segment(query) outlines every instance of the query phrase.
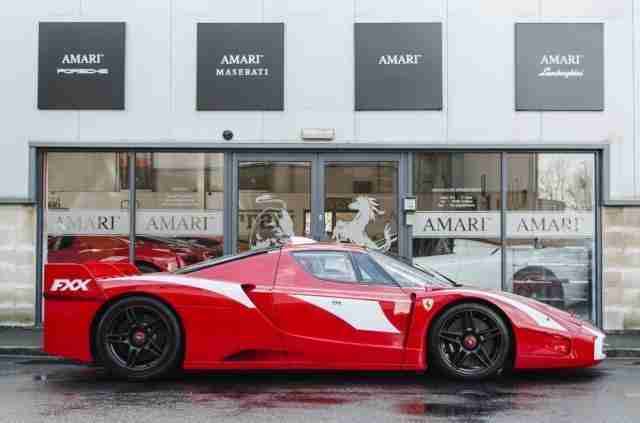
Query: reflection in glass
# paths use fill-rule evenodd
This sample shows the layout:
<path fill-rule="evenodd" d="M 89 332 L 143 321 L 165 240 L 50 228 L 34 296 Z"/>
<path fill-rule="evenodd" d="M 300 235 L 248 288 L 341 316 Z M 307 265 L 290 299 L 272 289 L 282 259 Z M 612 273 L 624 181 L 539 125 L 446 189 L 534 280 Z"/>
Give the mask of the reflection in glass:
<path fill-rule="evenodd" d="M 413 241 L 413 255 L 415 263 L 433 268 L 454 281 L 476 287 L 500 289 L 502 284 L 501 276 L 502 262 L 500 231 L 501 184 L 500 179 L 500 155 L 495 153 L 440 153 L 417 153 L 414 163 L 414 192 L 417 198 L 417 213 Z"/>
<path fill-rule="evenodd" d="M 527 240 L 507 240 L 506 259 L 507 273 L 508 277 L 507 284 L 508 289 L 517 294 L 530 297 L 558 308 L 573 312 L 580 318 L 589 319 L 591 310 L 591 292 L 593 249 L 593 239 L 569 240 L 543 239 L 538 238 Z"/>
<path fill-rule="evenodd" d="M 120 191 L 119 186 L 117 153 L 76 152 L 72 153 L 49 152 L 46 157 L 45 179 L 44 183 L 46 192 L 45 229 L 47 240 L 44 255 L 48 263 L 64 262 L 81 263 L 93 261 L 118 262 L 129 262 L 129 230 L 128 193 Z"/>
<path fill-rule="evenodd" d="M 506 251 L 507 287 L 515 293 L 533 298 L 562 309 L 569 310 L 585 320 L 591 318 L 594 247 L 594 155 L 590 153 L 519 153 L 507 155 L 508 180 Z"/>
<path fill-rule="evenodd" d="M 458 283 L 475 287 L 489 289 L 501 289 L 501 264 L 502 256 L 500 239 L 446 238 L 413 238 L 414 263 L 436 270 L 448 278 Z"/>
<path fill-rule="evenodd" d="M 222 153 L 211 154 L 199 153 L 173 153 L 136 153 L 136 162 L 139 167 L 144 163 L 147 170 L 140 177 L 136 178 L 137 190 L 136 195 L 137 205 L 136 228 L 136 263 L 144 272 L 171 270 L 223 255 L 223 174 L 224 159 Z"/>
<path fill-rule="evenodd" d="M 311 202 L 311 162 L 240 162 L 238 171 L 239 191 L 238 224 L 238 250 L 242 251 L 252 248 L 262 248 L 281 244 L 293 236 L 310 236 L 310 225 L 304 215 L 310 210 Z"/>
<path fill-rule="evenodd" d="M 365 246 L 376 250 L 397 252 L 397 194 L 397 162 L 388 162 L 343 162 L 327 163 L 325 170 L 325 218 L 326 234 L 328 238 L 343 242 L 349 242 Z"/>
<path fill-rule="evenodd" d="M 423 211 L 466 211 L 499 210 L 500 206 L 500 155 L 493 153 L 421 153 L 416 155 L 414 163 L 414 192 L 417 197 L 417 209 Z"/>

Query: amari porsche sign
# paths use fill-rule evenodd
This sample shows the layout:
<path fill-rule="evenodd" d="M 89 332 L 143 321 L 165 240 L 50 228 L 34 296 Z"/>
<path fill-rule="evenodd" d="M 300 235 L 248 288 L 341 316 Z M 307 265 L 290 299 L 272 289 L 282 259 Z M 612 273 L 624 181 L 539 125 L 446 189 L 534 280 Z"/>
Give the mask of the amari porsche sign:
<path fill-rule="evenodd" d="M 121 22 L 41 22 L 39 26 L 38 109 L 120 110 L 124 109 L 125 41 L 125 24 Z"/>
<path fill-rule="evenodd" d="M 371 110 L 442 110 L 442 27 L 441 23 L 355 23 L 355 111 Z"/>
<path fill-rule="evenodd" d="M 197 110 L 283 110 L 284 86 L 284 23 L 199 23 L 197 29 Z"/>
<path fill-rule="evenodd" d="M 600 111 L 604 109 L 604 66 L 603 23 L 518 23 L 516 27 L 516 110 L 529 111 Z"/>

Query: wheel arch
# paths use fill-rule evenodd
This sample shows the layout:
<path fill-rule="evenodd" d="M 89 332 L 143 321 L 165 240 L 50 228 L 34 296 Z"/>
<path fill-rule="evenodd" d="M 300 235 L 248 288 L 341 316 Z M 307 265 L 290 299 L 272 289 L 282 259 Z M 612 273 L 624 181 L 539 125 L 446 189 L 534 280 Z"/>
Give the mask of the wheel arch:
<path fill-rule="evenodd" d="M 485 299 L 476 297 L 468 297 L 451 301 L 441 308 L 431 319 L 425 329 L 425 333 L 423 346 L 425 363 L 429 369 L 429 350 L 428 345 L 432 326 L 438 318 L 448 310 L 458 305 L 465 304 L 480 304 L 488 307 L 498 314 L 505 322 L 509 331 L 511 340 L 511 344 L 507 362 L 511 368 L 515 362 L 516 348 L 516 339 L 514 326 L 513 322 L 505 312 L 497 305 Z"/>
<path fill-rule="evenodd" d="M 174 315 L 180 327 L 182 334 L 180 349 L 180 364 L 184 360 L 186 340 L 187 333 L 184 324 L 180 315 L 172 304 L 160 296 L 152 293 L 144 292 L 127 292 L 122 294 L 109 299 L 109 300 L 102 304 L 95 314 L 90 325 L 89 342 L 90 351 L 94 363 L 97 363 L 97 357 L 95 337 L 97 327 L 101 319 L 108 309 L 114 304 L 124 299 L 134 297 L 150 298 L 160 302 L 166 306 Z"/>

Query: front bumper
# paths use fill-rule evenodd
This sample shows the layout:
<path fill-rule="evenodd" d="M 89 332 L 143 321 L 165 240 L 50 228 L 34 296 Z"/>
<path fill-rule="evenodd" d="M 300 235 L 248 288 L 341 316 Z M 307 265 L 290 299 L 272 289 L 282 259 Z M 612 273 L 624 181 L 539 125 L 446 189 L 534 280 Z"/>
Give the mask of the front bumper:
<path fill-rule="evenodd" d="M 603 360 L 607 357 L 604 351 L 604 342 L 606 335 L 597 329 L 586 325 L 582 325 L 582 328 L 591 335 L 595 337 L 594 342 L 594 360 L 599 361 Z"/>
<path fill-rule="evenodd" d="M 604 351 L 605 334 L 599 330 L 587 324 L 571 325 L 571 330 L 564 332 L 549 331 L 542 329 L 525 329 L 520 332 L 521 336 L 516 340 L 517 350 L 515 365 L 515 369 L 542 369 L 581 368 L 595 366 L 607 357 Z M 565 343 L 570 343 L 570 353 L 560 353 L 549 348 L 548 339 L 563 338 Z M 526 341 L 521 344 L 517 341 Z"/>

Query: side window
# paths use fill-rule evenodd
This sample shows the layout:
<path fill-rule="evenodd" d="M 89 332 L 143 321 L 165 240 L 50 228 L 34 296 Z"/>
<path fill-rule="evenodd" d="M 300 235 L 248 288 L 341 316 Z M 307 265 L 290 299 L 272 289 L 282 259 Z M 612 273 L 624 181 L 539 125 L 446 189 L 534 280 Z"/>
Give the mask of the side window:
<path fill-rule="evenodd" d="M 361 281 L 365 283 L 389 285 L 397 286 L 396 284 L 389 274 L 367 254 L 363 253 L 353 253 L 354 260 L 361 276 Z"/>
<path fill-rule="evenodd" d="M 303 251 L 291 253 L 299 264 L 303 266 L 305 270 L 314 276 L 320 279 L 332 280 L 344 282 L 357 282 L 358 280 L 349 255 L 348 253 L 335 251 Z"/>

